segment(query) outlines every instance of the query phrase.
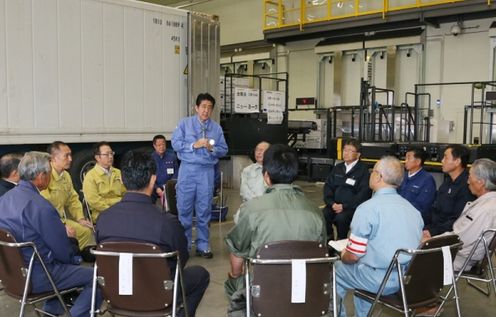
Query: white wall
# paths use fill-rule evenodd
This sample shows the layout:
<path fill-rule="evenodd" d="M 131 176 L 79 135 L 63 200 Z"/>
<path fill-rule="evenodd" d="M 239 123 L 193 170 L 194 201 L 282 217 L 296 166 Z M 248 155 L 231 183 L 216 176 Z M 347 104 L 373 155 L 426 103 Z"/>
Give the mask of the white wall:
<path fill-rule="evenodd" d="M 469 21 L 464 23 L 465 27 L 474 27 L 466 29 L 461 35 L 453 36 L 450 32 L 450 28 L 454 23 L 444 24 L 438 29 L 428 28 L 426 35 L 425 56 L 426 60 L 425 69 L 425 83 L 442 82 L 483 81 L 490 80 L 491 75 L 490 46 L 490 38 L 488 32 L 492 19 Z M 454 131 L 450 132 L 448 139 L 438 141 L 457 142 L 462 142 L 463 130 L 463 107 L 471 103 L 471 85 L 456 85 L 453 86 L 428 87 L 425 91 L 432 94 L 433 101 L 440 100 L 440 106 L 434 105 L 435 113 L 435 119 L 441 121 L 454 121 Z"/>
<path fill-rule="evenodd" d="M 316 89 L 317 67 L 318 60 L 313 51 L 313 46 L 317 43 L 314 39 L 313 41 L 309 41 L 294 43 L 289 43 L 286 47 L 288 54 L 289 89 L 289 100 L 288 104 L 289 108 L 295 108 L 295 99 L 298 97 L 316 97 L 317 87 Z"/>
<path fill-rule="evenodd" d="M 215 0 L 187 8 L 196 11 L 218 15 L 221 23 L 221 45 L 224 45 L 262 40 L 264 38 L 262 29 L 263 27 L 263 1 L 259 0 Z"/>

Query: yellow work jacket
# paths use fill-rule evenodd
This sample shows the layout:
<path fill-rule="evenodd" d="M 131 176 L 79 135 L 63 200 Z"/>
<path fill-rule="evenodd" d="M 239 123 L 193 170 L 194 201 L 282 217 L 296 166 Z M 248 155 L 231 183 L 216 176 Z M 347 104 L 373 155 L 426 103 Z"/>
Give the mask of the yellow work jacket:
<path fill-rule="evenodd" d="M 126 190 L 126 189 L 122 182 L 121 173 L 119 169 L 111 167 L 108 173 L 99 165 L 95 165 L 95 167 L 88 172 L 85 177 L 83 183 L 83 193 L 92 213 L 93 222 L 95 222 L 101 212 L 102 212 L 121 200 L 122 197 Z"/>
<path fill-rule="evenodd" d="M 48 188 L 42 191 L 41 190 L 41 195 L 51 203 L 55 207 L 59 214 L 62 222 L 66 223 L 66 219 L 71 219 L 77 222 L 81 219 L 84 219 L 83 208 L 78 195 L 73 186 L 72 180 L 70 174 L 64 170 L 60 176 L 52 166 L 51 179 Z"/>

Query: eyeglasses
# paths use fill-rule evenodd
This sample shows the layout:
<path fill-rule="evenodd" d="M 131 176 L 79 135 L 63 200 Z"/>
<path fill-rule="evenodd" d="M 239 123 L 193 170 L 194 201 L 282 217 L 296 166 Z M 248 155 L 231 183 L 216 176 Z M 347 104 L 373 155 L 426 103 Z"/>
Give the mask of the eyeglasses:
<path fill-rule="evenodd" d="M 101 156 L 105 156 L 108 157 L 112 156 L 112 158 L 115 154 L 115 152 L 111 151 L 113 152 L 104 153 L 100 153 L 97 155 Z"/>

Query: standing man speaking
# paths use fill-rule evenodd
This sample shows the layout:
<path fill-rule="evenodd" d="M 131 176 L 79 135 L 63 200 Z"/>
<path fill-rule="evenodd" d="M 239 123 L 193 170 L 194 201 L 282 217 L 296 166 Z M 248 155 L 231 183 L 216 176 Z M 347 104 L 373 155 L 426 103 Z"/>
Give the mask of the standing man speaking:
<path fill-rule="evenodd" d="M 184 228 L 188 243 L 188 249 L 191 249 L 192 239 L 192 228 L 193 210 L 195 210 L 197 222 L 196 255 L 209 258 L 213 256 L 209 244 L 209 224 L 211 216 L 211 206 L 214 182 L 214 167 L 218 160 L 226 154 L 228 150 L 220 125 L 210 119 L 216 101 L 209 93 L 202 93 L 197 96 L 195 108 L 197 114 L 181 120 L 175 130 L 172 137 L 172 146 L 181 161 L 176 189 L 177 193 L 177 204 L 179 219 Z"/>

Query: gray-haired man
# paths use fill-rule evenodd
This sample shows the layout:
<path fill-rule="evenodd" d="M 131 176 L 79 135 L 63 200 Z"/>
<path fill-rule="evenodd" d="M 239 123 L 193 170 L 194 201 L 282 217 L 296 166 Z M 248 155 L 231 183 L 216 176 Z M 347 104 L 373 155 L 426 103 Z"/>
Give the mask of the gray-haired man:
<path fill-rule="evenodd" d="M 457 254 L 454 263 L 453 268 L 457 271 L 461 269 L 463 264 L 483 230 L 490 228 L 496 228 L 496 211 L 494 207 L 496 204 L 496 162 L 486 158 L 475 160 L 469 172 L 468 182 L 471 193 L 477 197 L 475 201 L 467 203 L 460 216 L 453 225 L 453 231 L 458 235 L 463 242 L 463 247 Z M 466 268 L 468 271 L 475 262 L 482 259 L 484 255 L 484 245 L 480 243 L 473 257 L 473 262 L 469 263 Z"/>
<path fill-rule="evenodd" d="M 63 289 L 79 286 L 84 288 L 76 300 L 70 311 L 72 316 L 88 316 L 91 302 L 92 268 L 79 266 L 80 259 L 74 256 L 65 228 L 55 208 L 44 198 L 40 195 L 40 191 L 46 189 L 50 181 L 51 169 L 49 153 L 40 152 L 27 152 L 22 159 L 18 168 L 21 180 L 17 186 L 4 195 L 0 201 L 0 228 L 7 230 L 15 237 L 18 242 L 34 242 L 41 256 L 52 276 L 58 288 Z M 31 288 L 34 293 L 40 293 L 52 290 L 50 284 L 42 270 L 41 264 L 35 261 L 31 281 Z M 51 300 L 46 302 L 45 307 L 47 311 L 56 315 L 63 313 L 58 300 Z M 32 249 L 24 249 L 23 255 L 27 265 L 32 253 Z M 99 296 L 97 302 L 98 306 L 101 301 Z"/>
<path fill-rule="evenodd" d="M 389 155 L 376 162 L 369 179 L 369 186 L 375 193 L 371 198 L 360 205 L 355 212 L 351 225 L 351 232 L 347 248 L 341 252 L 341 261 L 335 262 L 336 278 L 336 287 L 338 296 L 343 300 L 347 290 L 352 289 L 361 289 L 373 292 L 377 292 L 391 260 L 397 249 L 413 249 L 417 247 L 422 237 L 423 220 L 419 212 L 405 199 L 397 193 L 396 188 L 401 184 L 403 176 L 403 168 L 399 160 Z M 371 306 L 368 301 L 355 297 L 355 316 L 366 316 Z M 393 274 L 386 284 L 384 290 L 386 296 L 395 292 L 399 289 L 398 276 Z M 346 313 L 342 302 L 339 317 L 345 317 Z M 409 259 L 403 259 L 401 264 L 406 264 Z"/>

